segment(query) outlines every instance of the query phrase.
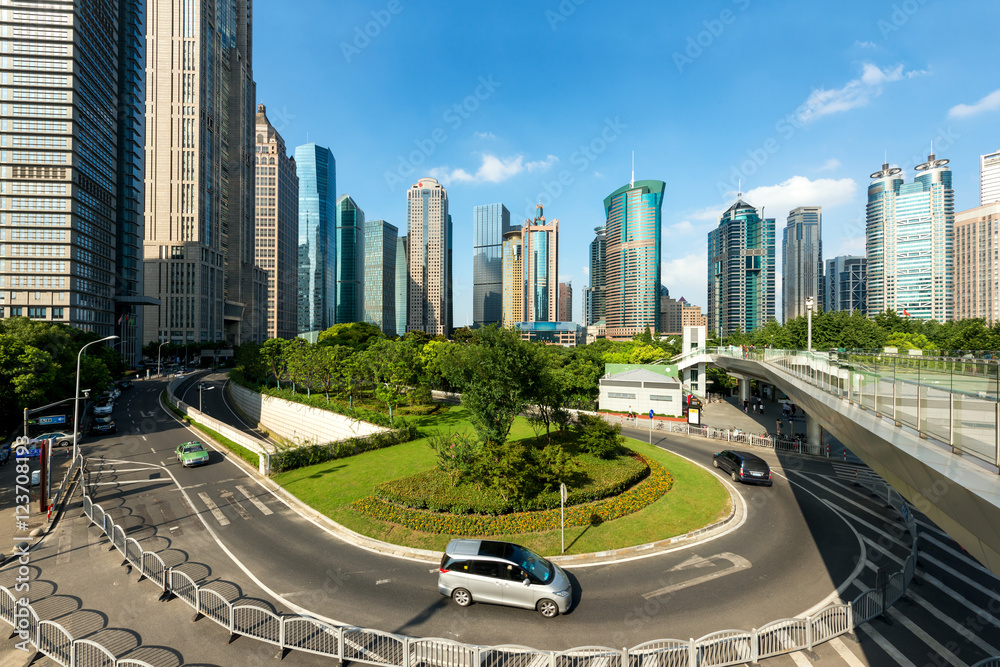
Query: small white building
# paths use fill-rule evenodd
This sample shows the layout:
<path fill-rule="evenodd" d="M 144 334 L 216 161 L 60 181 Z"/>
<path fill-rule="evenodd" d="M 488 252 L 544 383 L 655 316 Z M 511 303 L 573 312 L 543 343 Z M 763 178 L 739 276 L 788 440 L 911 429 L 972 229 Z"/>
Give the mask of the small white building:
<path fill-rule="evenodd" d="M 603 377 L 599 382 L 600 389 L 599 406 L 600 410 L 626 412 L 630 409 L 639 414 L 648 414 L 651 409 L 657 414 L 678 417 L 683 415 L 683 395 L 681 382 L 675 378 L 642 369 L 635 369 Z"/>

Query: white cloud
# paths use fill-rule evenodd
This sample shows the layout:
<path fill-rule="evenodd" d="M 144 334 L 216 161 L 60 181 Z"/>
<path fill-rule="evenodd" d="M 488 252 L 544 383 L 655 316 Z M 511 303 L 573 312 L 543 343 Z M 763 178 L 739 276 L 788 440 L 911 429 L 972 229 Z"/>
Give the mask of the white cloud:
<path fill-rule="evenodd" d="M 797 109 L 795 114 L 800 122 L 809 122 L 824 116 L 846 111 L 867 105 L 872 98 L 880 95 L 885 84 L 928 74 L 927 70 L 915 70 L 905 71 L 902 64 L 884 70 L 871 63 L 863 63 L 861 77 L 851 80 L 841 88 L 833 89 L 818 88 L 814 90 L 803 104 Z"/>
<path fill-rule="evenodd" d="M 839 167 L 841 163 L 837 158 L 831 158 L 818 168 L 818 171 L 830 171 L 835 169 Z"/>
<path fill-rule="evenodd" d="M 474 132 L 474 137 L 480 139 L 496 140 L 497 138 L 495 134 L 491 132 Z"/>
<path fill-rule="evenodd" d="M 661 265 L 661 278 L 664 284 L 669 290 L 671 297 L 677 299 L 683 296 L 688 302 L 701 308 L 704 313 L 706 307 L 707 293 L 707 249 L 697 253 L 693 253 L 680 257 L 664 260 Z"/>
<path fill-rule="evenodd" d="M 862 236 L 849 236 L 840 239 L 835 255 L 830 256 L 851 255 L 865 256 L 866 252 L 866 237 Z"/>
<path fill-rule="evenodd" d="M 683 220 L 667 228 L 667 233 L 678 234 L 688 234 L 694 231 L 695 229 L 691 222 L 687 220 Z"/>
<path fill-rule="evenodd" d="M 779 184 L 755 188 L 744 194 L 743 200 L 755 207 L 766 207 L 765 216 L 782 220 L 790 210 L 800 206 L 822 206 L 826 209 L 850 203 L 858 189 L 858 185 L 852 178 L 835 179 L 823 178 L 812 180 L 803 176 L 794 176 Z"/>
<path fill-rule="evenodd" d="M 723 206 L 717 205 L 704 207 L 688 214 L 688 218 L 696 220 L 711 220 L 717 222 L 721 215 L 728 206 L 728 204 Z"/>
<path fill-rule="evenodd" d="M 863 48 L 876 48 L 877 45 L 871 41 L 856 41 L 854 45 Z"/>
<path fill-rule="evenodd" d="M 603 179 L 604 177 L 605 176 L 601 173 L 597 171 L 595 171 L 594 174 L 595 177 Z"/>
<path fill-rule="evenodd" d="M 968 118 L 983 113 L 1000 109 L 1000 89 L 999 89 L 985 96 L 975 103 L 970 105 L 964 104 L 959 104 L 951 108 L 948 113 L 949 118 Z"/>
<path fill-rule="evenodd" d="M 559 159 L 555 155 L 549 155 L 543 160 L 529 162 L 525 163 L 523 154 L 512 158 L 501 158 L 487 153 L 482 155 L 482 162 L 478 170 L 473 175 L 464 169 L 458 168 L 453 170 L 446 167 L 437 167 L 429 170 L 429 175 L 439 180 L 443 185 L 447 186 L 454 182 L 485 183 L 499 183 L 526 171 L 530 173 L 547 170 Z"/>

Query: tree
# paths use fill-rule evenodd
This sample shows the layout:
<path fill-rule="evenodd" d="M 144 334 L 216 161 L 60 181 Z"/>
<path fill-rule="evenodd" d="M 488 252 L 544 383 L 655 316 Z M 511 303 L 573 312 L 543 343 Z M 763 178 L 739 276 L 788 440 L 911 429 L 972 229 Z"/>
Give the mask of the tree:
<path fill-rule="evenodd" d="M 50 354 L 33 346 L 26 344 L 11 334 L 0 334 L 0 391 L 0 399 L 4 416 L 9 419 L 19 409 L 43 402 L 56 379 L 56 369 Z"/>
<path fill-rule="evenodd" d="M 633 341 L 646 345 L 653 345 L 653 338 L 652 333 L 648 324 L 647 324 L 643 333 L 637 334 L 633 337 Z"/>
<path fill-rule="evenodd" d="M 344 365 L 354 352 L 349 348 L 338 345 L 318 345 L 316 352 L 316 368 L 314 378 L 317 390 L 324 392 L 328 403 L 330 399 L 329 393 L 337 390 L 342 381 Z"/>
<path fill-rule="evenodd" d="M 536 391 L 536 386 L 543 370 L 534 347 L 522 341 L 516 332 L 492 325 L 475 331 L 473 345 L 461 346 L 460 363 L 447 368 L 448 380 L 462 392 L 464 405 L 470 416 L 470 420 L 484 446 L 497 450 L 506 442 L 514 418 L 522 412 Z"/>
<path fill-rule="evenodd" d="M 391 421 L 394 408 L 403 401 L 406 388 L 416 383 L 418 375 L 418 356 L 415 345 L 410 342 L 404 341 L 380 340 L 365 352 L 366 360 L 372 371 L 375 397 L 387 405 Z"/>
<path fill-rule="evenodd" d="M 930 341 L 922 334 L 897 332 L 889 335 L 885 343 L 885 347 L 894 347 L 900 350 L 921 350 L 930 348 Z"/>
<path fill-rule="evenodd" d="M 366 349 L 376 340 L 384 338 L 382 331 L 376 326 L 368 322 L 339 323 L 319 334 L 317 342 L 321 344 L 346 346 L 358 351 Z"/>
<path fill-rule="evenodd" d="M 293 342 L 289 340 L 277 338 L 267 340 L 261 347 L 260 355 L 263 362 L 268 370 L 275 378 L 279 389 L 281 380 L 284 376 L 287 368 L 288 356 Z"/>
<path fill-rule="evenodd" d="M 455 329 L 452 334 L 452 340 L 456 343 L 469 343 L 473 338 L 473 330 L 468 327 L 460 327 L 462 328 Z"/>

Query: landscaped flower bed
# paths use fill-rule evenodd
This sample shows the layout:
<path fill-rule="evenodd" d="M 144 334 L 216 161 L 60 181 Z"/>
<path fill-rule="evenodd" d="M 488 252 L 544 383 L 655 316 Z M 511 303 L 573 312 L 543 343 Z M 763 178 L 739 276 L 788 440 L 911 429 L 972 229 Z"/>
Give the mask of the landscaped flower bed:
<path fill-rule="evenodd" d="M 353 510 L 375 519 L 393 523 L 418 531 L 458 535 L 500 535 L 553 530 L 560 528 L 560 512 L 559 508 L 540 511 L 512 513 L 497 516 L 477 514 L 450 514 L 404 507 L 370 495 L 351 504 Z M 673 479 L 669 472 L 657 462 L 637 454 L 648 467 L 648 476 L 641 482 L 617 496 L 594 502 L 567 507 L 565 513 L 565 526 L 582 526 L 610 521 L 641 510 L 659 499 L 671 489 Z"/>

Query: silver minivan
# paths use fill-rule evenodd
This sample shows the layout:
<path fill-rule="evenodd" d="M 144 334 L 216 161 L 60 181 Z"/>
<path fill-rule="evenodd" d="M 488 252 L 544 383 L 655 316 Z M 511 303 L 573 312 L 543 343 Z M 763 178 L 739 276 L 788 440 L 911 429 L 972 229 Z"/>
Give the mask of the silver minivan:
<path fill-rule="evenodd" d="M 454 539 L 449 542 L 441 560 L 438 587 L 441 594 L 452 598 L 460 606 L 465 607 L 476 601 L 538 610 L 544 617 L 549 618 L 568 611 L 572 603 L 572 584 L 564 570 L 528 549 L 512 543 L 473 539 Z"/>

